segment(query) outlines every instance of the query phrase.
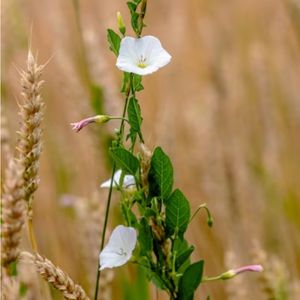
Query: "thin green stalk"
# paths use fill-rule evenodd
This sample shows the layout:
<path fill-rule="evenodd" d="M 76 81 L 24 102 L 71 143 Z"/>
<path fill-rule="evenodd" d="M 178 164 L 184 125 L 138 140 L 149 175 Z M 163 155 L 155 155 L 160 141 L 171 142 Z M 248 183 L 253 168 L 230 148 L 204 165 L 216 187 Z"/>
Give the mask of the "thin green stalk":
<path fill-rule="evenodd" d="M 116 169 L 116 163 L 114 163 L 112 173 L 110 185 L 108 197 L 105 214 L 105 216 L 102 234 L 101 240 L 100 251 L 101 252 L 104 247 L 104 246 L 106 231 L 108 220 L 109 213 L 112 194 L 113 186 L 114 176 Z M 119 145 L 122 141 L 124 133 L 124 127 L 125 119 L 127 108 L 130 92 L 131 91 L 128 91 L 126 97 L 121 121 L 120 128 L 120 134 L 117 141 Z M 96 284 L 94 298 L 94 300 L 97 300 L 98 296 L 98 292 L 100 283 L 101 273 L 99 266 L 99 260 L 97 266 Z"/>

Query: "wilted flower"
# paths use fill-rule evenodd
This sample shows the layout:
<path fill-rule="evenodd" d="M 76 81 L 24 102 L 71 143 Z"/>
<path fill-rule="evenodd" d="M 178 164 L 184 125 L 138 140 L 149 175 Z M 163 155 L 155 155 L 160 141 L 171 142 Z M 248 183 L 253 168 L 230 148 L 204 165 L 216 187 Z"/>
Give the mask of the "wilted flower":
<path fill-rule="evenodd" d="M 135 187 L 135 181 L 134 176 L 130 175 L 125 175 L 123 181 L 123 188 Z M 121 182 L 120 183 L 121 179 L 122 170 L 119 170 L 115 172 L 113 179 L 113 187 L 115 187 L 120 186 Z M 111 178 L 101 184 L 100 187 L 103 188 L 110 188 L 111 182 Z"/>
<path fill-rule="evenodd" d="M 137 241 L 137 233 L 135 229 L 131 227 L 126 227 L 122 225 L 118 225 L 113 231 L 109 239 L 108 244 L 104 248 L 99 256 L 100 264 L 100 270 L 107 268 L 112 268 L 120 266 L 125 264 L 131 257 Z"/>
<path fill-rule="evenodd" d="M 106 115 L 98 115 L 92 117 L 86 118 L 78 122 L 71 123 L 72 129 L 77 132 L 78 132 L 83 128 L 92 123 L 105 123 L 110 120 L 110 117 Z"/>
<path fill-rule="evenodd" d="M 119 69 L 123 71 L 140 75 L 145 75 L 150 74 L 156 71 L 170 62 L 171 56 L 162 46 L 160 42 L 156 37 L 152 36 L 145 36 L 141 38 L 126 37 L 122 39 L 116 65 Z"/>
<path fill-rule="evenodd" d="M 225 280 L 230 279 L 241 273 L 248 272 L 261 272 L 263 271 L 263 267 L 260 265 L 250 265 L 242 267 L 236 269 L 230 270 L 222 274 L 221 273 L 220 279 L 221 279 Z"/>

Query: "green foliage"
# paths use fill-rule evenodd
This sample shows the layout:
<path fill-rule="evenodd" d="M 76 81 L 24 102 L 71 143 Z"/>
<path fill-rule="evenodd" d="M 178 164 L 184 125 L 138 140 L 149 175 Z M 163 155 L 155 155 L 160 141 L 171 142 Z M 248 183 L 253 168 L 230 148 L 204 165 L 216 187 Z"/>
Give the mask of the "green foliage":
<path fill-rule="evenodd" d="M 149 186 L 149 193 L 151 197 L 160 197 L 163 201 L 167 200 L 172 191 L 173 183 L 173 167 L 171 162 L 169 158 L 163 151 L 161 147 L 157 147 L 154 151 L 151 161 L 150 169 L 148 174 Z"/>
<path fill-rule="evenodd" d="M 179 189 L 176 189 L 169 198 L 166 205 L 166 221 L 167 231 L 169 235 L 177 234 L 182 237 L 187 228 L 190 218 L 190 208 L 189 204 L 187 200 L 183 194 Z"/>
<path fill-rule="evenodd" d="M 116 55 L 120 54 L 119 53 L 119 51 L 121 40 L 120 36 L 114 31 L 112 29 L 108 29 L 107 32 L 107 39 L 109 43 L 110 47 L 109 49 Z"/>
<path fill-rule="evenodd" d="M 184 300 L 188 299 L 192 299 L 191 296 L 192 295 L 199 285 L 201 281 L 203 273 L 204 262 L 203 260 L 198 262 L 197 262 L 190 265 L 185 271 L 179 282 L 179 299 Z"/>
<path fill-rule="evenodd" d="M 176 271 L 178 271 L 185 263 L 186 262 L 190 263 L 189 262 L 188 260 L 190 256 L 194 250 L 194 246 L 190 246 L 184 251 L 178 255 L 176 259 L 175 266 Z"/>
<path fill-rule="evenodd" d="M 150 268 L 147 273 L 148 279 L 154 283 L 157 288 L 164 290 L 168 290 L 167 286 L 163 279 L 155 272 L 153 272 Z"/>
<path fill-rule="evenodd" d="M 112 158 L 115 162 L 124 172 L 128 174 L 135 175 L 139 167 L 139 162 L 138 160 L 132 153 L 125 149 L 120 147 L 110 148 L 110 154 Z"/>
<path fill-rule="evenodd" d="M 153 239 L 150 226 L 149 225 L 146 219 L 145 217 L 141 218 L 139 226 L 139 233 L 138 238 L 140 245 L 140 253 L 142 256 L 147 254 L 152 251 L 153 245 Z"/>
<path fill-rule="evenodd" d="M 142 76 L 136 74 L 133 76 L 133 80 L 132 85 L 135 92 L 138 92 L 144 89 L 144 88 L 141 82 L 142 82 Z"/>
<path fill-rule="evenodd" d="M 141 130 L 142 117 L 141 116 L 141 110 L 137 100 L 135 97 L 131 97 L 129 101 L 128 108 L 128 119 L 131 127 L 130 129 L 130 133 L 129 135 L 133 142 L 136 138 L 136 135 L 139 135 L 140 139 L 143 140 Z"/>

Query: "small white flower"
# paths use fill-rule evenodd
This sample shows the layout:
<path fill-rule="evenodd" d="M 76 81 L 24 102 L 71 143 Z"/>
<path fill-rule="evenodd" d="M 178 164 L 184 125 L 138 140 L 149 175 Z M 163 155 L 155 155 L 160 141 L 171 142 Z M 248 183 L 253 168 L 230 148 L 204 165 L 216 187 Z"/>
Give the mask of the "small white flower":
<path fill-rule="evenodd" d="M 116 65 L 119 69 L 123 71 L 140 75 L 145 75 L 150 74 L 156 71 L 160 68 L 168 64 L 171 60 L 171 56 L 162 46 L 160 42 L 156 37 L 152 36 L 145 36 L 141 38 L 126 37 L 122 39 Z"/>
<path fill-rule="evenodd" d="M 135 229 L 131 227 L 126 227 L 122 225 L 118 225 L 113 231 L 107 244 L 102 251 L 99 256 L 100 264 L 100 270 L 107 268 L 112 268 L 120 266 L 125 264 L 131 257 L 137 241 L 137 233 Z"/>
<path fill-rule="evenodd" d="M 134 176 L 130 175 L 125 175 L 123 181 L 123 187 L 126 188 L 132 187 L 135 186 L 135 181 Z M 122 172 L 122 170 L 117 170 L 114 175 L 114 179 L 113 186 L 114 188 L 120 185 L 121 176 Z M 110 188 L 111 182 L 111 178 L 101 184 L 100 187 L 103 188 Z"/>

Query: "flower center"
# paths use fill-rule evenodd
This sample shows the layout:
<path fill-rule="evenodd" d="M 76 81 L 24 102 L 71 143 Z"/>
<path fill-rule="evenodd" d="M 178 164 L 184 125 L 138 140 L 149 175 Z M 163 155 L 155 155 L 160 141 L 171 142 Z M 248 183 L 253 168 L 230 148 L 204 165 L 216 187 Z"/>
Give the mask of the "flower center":
<path fill-rule="evenodd" d="M 147 67 L 146 60 L 146 56 L 145 58 L 142 54 L 140 58 L 139 58 L 137 66 L 140 68 L 146 68 Z"/>
<path fill-rule="evenodd" d="M 123 248 L 120 248 L 120 252 L 114 252 L 117 254 L 121 256 L 126 256 L 127 254 Z"/>

